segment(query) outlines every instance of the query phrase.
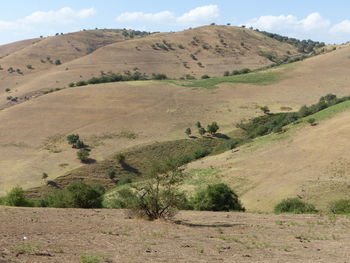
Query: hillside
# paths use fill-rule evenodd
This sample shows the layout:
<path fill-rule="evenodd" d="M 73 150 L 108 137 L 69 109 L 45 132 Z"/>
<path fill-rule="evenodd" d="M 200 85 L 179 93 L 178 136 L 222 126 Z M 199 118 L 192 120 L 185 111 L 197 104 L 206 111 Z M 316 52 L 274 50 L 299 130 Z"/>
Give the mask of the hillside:
<path fill-rule="evenodd" d="M 64 35 L 60 35 L 44 39 L 39 42 L 17 51 L 0 60 L 0 64 L 3 69 L 0 73 L 2 80 L 0 87 L 0 106 L 7 103 L 5 89 L 10 87 L 13 91 L 12 97 L 32 96 L 36 91 L 65 87 L 71 82 L 89 79 L 94 76 L 100 76 L 102 72 L 123 73 L 127 71 L 132 71 L 137 68 L 141 73 L 146 73 L 150 76 L 154 73 L 164 73 L 173 78 L 179 78 L 188 75 L 199 78 L 206 73 L 212 76 L 222 76 L 225 71 L 231 71 L 246 68 L 254 69 L 273 64 L 270 60 L 261 54 L 273 54 L 278 60 L 300 55 L 297 51 L 295 46 L 277 41 L 253 30 L 234 27 L 208 26 L 175 33 L 164 33 L 154 34 L 140 38 L 136 37 L 132 39 L 124 37 L 121 30 L 110 31 L 106 30 L 86 31 Z M 15 72 L 9 73 L 8 68 L 19 69 L 21 73 Z M 58 66 L 54 64 L 58 59 L 62 63 Z M 31 65 L 34 69 L 28 69 L 26 65 Z"/>
<path fill-rule="evenodd" d="M 4 193 L 11 187 L 20 183 L 25 188 L 42 185 L 41 173 L 46 172 L 51 180 L 82 166 L 76 157 L 76 151 L 66 143 L 65 138 L 68 134 L 78 133 L 86 143 L 93 147 L 91 157 L 97 161 L 101 161 L 120 151 L 124 151 L 130 147 L 152 143 L 156 141 L 166 141 L 184 138 L 184 128 L 193 127 L 195 122 L 199 120 L 205 125 L 216 120 L 221 126 L 220 132 L 225 133 L 232 131 L 234 124 L 243 118 L 249 118 L 260 114 L 258 107 L 266 104 L 274 111 L 298 109 L 302 105 L 315 102 L 321 96 L 331 92 L 340 96 L 349 94 L 347 69 L 350 65 L 350 50 L 348 46 L 343 46 L 333 52 L 321 55 L 299 62 L 271 69 L 238 76 L 194 81 L 140 81 L 92 85 L 65 89 L 35 98 L 26 98 L 23 102 L 0 111 L 0 122 L 3 123 L 0 134 L 0 153 L 3 157 L 0 166 L 0 193 Z M 77 74 L 83 74 L 85 67 L 77 67 L 79 61 L 84 61 L 91 57 L 102 57 L 103 53 L 120 54 L 106 51 L 126 44 L 121 42 L 100 48 L 91 54 L 45 71 L 21 76 L 23 83 L 18 83 L 15 90 L 4 92 L 3 99 L 8 103 L 4 96 L 16 96 L 48 86 L 62 88 L 62 83 L 70 81 Z M 217 27 L 206 27 L 167 35 L 160 34 L 163 38 L 208 30 L 231 30 L 247 34 L 241 28 Z M 128 40 L 125 43 L 152 43 L 159 35 L 151 35 L 140 39 Z M 167 54 L 174 51 L 153 50 L 158 54 Z M 250 34 L 259 34 L 252 30 Z M 69 65 L 70 70 L 64 69 Z M 187 38 L 193 38 L 193 34 Z"/>
<path fill-rule="evenodd" d="M 196 175 L 206 172 L 209 179 L 219 177 L 237 190 L 242 199 L 245 206 L 251 211 L 272 211 L 274 206 L 283 199 L 291 197 L 299 197 L 313 204 L 320 210 L 326 210 L 331 202 L 337 200 L 349 197 L 350 180 L 349 171 L 350 163 L 348 155 L 350 145 L 346 135 L 350 132 L 349 117 L 350 102 L 345 102 L 310 116 L 318 119 L 318 125 L 312 126 L 304 124 L 296 127 L 290 126 L 286 133 L 269 135 L 255 140 L 251 143 L 242 147 L 237 151 L 227 152 L 221 155 L 208 158 L 189 165 L 192 174 Z"/>

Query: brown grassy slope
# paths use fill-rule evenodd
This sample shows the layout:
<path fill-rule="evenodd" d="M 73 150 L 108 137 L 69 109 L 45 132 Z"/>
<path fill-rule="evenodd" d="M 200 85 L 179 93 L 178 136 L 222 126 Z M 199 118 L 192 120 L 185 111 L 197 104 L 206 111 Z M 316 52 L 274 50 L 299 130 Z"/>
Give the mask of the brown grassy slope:
<path fill-rule="evenodd" d="M 44 38 L 39 41 L 33 41 L 29 46 L 27 42 L 14 43 L 6 45 L 5 47 L 0 46 L 0 53 L 2 49 L 6 50 L 11 48 L 12 53 L 0 60 L 0 63 L 5 70 L 1 73 L 1 77 L 8 76 L 7 68 L 12 67 L 15 69 L 19 68 L 25 74 L 49 69 L 55 66 L 54 63 L 58 58 L 63 63 L 65 63 L 91 53 L 100 47 L 111 44 L 116 42 L 125 40 L 125 37 L 121 34 L 121 30 L 92 30 L 88 31 L 84 31 Z M 33 65 L 34 70 L 27 69 L 26 65 Z M 15 49 L 20 43 L 24 47 Z"/>
<path fill-rule="evenodd" d="M 1 45 L 0 46 L 0 59 L 10 55 L 11 54 L 29 46 L 34 44 L 35 43 L 40 41 L 40 39 L 36 38 L 38 39 L 31 39 L 19 41 L 7 44 Z"/>
<path fill-rule="evenodd" d="M 222 84 L 220 88 L 213 90 L 186 88 L 160 82 L 143 82 L 113 83 L 69 89 L 49 94 L 22 104 L 0 111 L 0 152 L 2 159 L 0 166 L 1 194 L 18 183 L 27 188 L 41 184 L 41 172 L 48 172 L 51 179 L 64 174 L 81 165 L 76 159 L 75 152 L 65 144 L 64 137 L 71 133 L 78 133 L 82 135 L 83 140 L 96 145 L 92 153 L 93 158 L 101 160 L 112 154 L 128 147 L 158 140 L 167 140 L 183 138 L 185 129 L 198 120 L 207 123 L 215 120 L 219 122 L 223 132 L 231 130 L 235 121 L 256 115 L 258 105 L 267 105 L 274 110 L 280 110 L 280 106 L 289 106 L 295 109 L 306 103 L 313 103 L 322 95 L 331 92 L 341 95 L 349 93 L 347 69 L 350 65 L 349 54 L 348 46 L 334 52 L 307 60 L 292 66 L 290 71 L 281 76 L 282 81 L 268 86 L 243 85 L 239 84 Z M 123 130 L 131 131 L 139 135 L 136 140 L 110 136 L 105 135 L 118 134 Z M 46 85 L 48 81 L 27 80 L 29 82 L 19 86 L 32 89 Z M 50 83 L 55 84 L 56 73 L 51 73 Z"/>
<path fill-rule="evenodd" d="M 293 55 L 298 54 L 295 47 L 288 44 L 279 42 L 252 30 L 234 27 L 214 26 L 196 28 L 176 33 L 166 33 L 156 34 L 145 37 L 108 45 L 89 55 L 87 51 L 90 47 L 89 41 L 94 40 L 99 44 L 108 42 L 108 33 L 103 37 L 97 37 L 93 34 L 101 34 L 100 31 L 82 32 L 62 36 L 52 37 L 3 59 L 0 63 L 5 69 L 1 74 L 0 95 L 3 94 L 0 104 L 4 103 L 7 95 L 2 92 L 7 86 L 15 90 L 12 96 L 22 96 L 31 92 L 44 89 L 61 88 L 72 82 L 89 79 L 93 76 L 99 76 L 101 71 L 120 73 L 136 68 L 150 75 L 154 73 L 165 73 L 171 77 L 181 77 L 188 74 L 200 77 L 205 74 L 213 76 L 222 76 L 225 71 L 246 68 L 254 69 L 272 64 L 271 61 L 259 55 L 261 51 L 271 52 L 280 57 L 287 56 L 289 51 Z M 164 44 L 163 41 L 169 42 L 174 50 L 166 51 L 160 48 L 156 50 L 151 47 L 157 43 Z M 15 73 L 9 74 L 6 69 L 10 67 L 19 68 L 24 72 L 24 76 Z M 50 55 L 52 62 L 59 58 L 64 64 L 57 67 L 45 60 Z M 27 64 L 32 64 L 35 70 L 26 69 Z M 39 69 L 48 69 L 40 73 Z M 41 63 L 40 59 L 44 59 L 45 63 Z M 76 48 L 82 50 L 77 52 Z M 178 46 L 182 45 L 183 49 Z"/>
<path fill-rule="evenodd" d="M 307 126 L 284 138 L 281 134 L 281 139 L 274 142 L 266 143 L 259 147 L 254 144 L 242 147 L 239 152 L 229 152 L 192 164 L 191 168 L 217 168 L 225 181 L 234 187 L 241 197 L 245 206 L 250 210 L 271 211 L 276 204 L 285 198 L 298 196 L 314 204 L 320 209 L 326 209 L 330 202 L 338 199 L 349 198 L 350 178 L 350 165 L 349 152 L 350 144 L 348 138 L 350 130 L 350 121 L 349 110 L 331 119 L 322 121 L 316 126 Z"/>
<path fill-rule="evenodd" d="M 14 208 L 0 207 L 0 261 L 8 263 L 30 262 L 43 263 L 60 262 L 73 263 L 80 262 L 81 253 L 104 258 L 101 262 L 184 262 L 188 263 L 207 262 L 238 262 L 249 263 L 253 262 L 270 263 L 284 262 L 289 263 L 322 262 L 345 263 L 350 256 L 349 218 L 339 216 L 335 218 L 317 215 L 266 215 L 235 213 L 189 212 L 181 212 L 175 219 L 176 223 L 161 221 L 150 221 L 134 219 L 128 219 L 121 210 L 46 209 L 28 208 Z M 23 237 L 28 238 L 24 242 Z"/>

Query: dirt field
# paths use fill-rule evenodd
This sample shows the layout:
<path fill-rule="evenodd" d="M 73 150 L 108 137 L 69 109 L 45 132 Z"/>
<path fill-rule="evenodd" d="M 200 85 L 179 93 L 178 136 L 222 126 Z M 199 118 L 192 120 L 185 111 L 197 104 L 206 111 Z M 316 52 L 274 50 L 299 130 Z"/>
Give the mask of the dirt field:
<path fill-rule="evenodd" d="M 128 219 L 123 211 L 113 210 L 71 210 L 10 208 L 0 207 L 0 262 L 13 263 L 25 262 L 30 263 L 68 262 L 77 263 L 82 253 L 105 258 L 100 262 L 236 262 L 302 262 L 349 263 L 350 253 L 350 219 L 345 217 L 335 217 L 315 215 L 280 215 L 229 213 L 195 212 L 182 212 L 176 216 L 174 223 L 160 221 L 152 222 L 135 219 Z"/>

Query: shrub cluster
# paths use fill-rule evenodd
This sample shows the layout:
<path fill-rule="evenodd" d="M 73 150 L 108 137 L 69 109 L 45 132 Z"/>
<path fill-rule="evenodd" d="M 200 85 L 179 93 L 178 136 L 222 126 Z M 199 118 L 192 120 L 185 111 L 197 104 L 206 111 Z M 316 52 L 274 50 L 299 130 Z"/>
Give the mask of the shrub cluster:
<path fill-rule="evenodd" d="M 298 198 L 290 198 L 283 200 L 278 204 L 275 206 L 274 211 L 276 213 L 290 213 L 299 214 L 310 213 L 314 213 L 318 212 L 314 206 L 303 201 Z"/>
<path fill-rule="evenodd" d="M 69 87 L 81 86 L 85 86 L 91 84 L 97 84 L 115 82 L 131 81 L 144 80 L 149 80 L 148 76 L 144 73 L 141 73 L 137 71 L 136 72 L 128 74 L 123 74 L 125 75 L 112 73 L 110 74 L 104 74 L 103 76 L 99 77 L 94 77 L 88 80 L 87 81 L 83 80 L 77 82 L 73 82 L 69 84 Z M 157 73 L 153 73 L 151 79 L 158 80 L 162 80 L 167 79 L 169 78 L 165 74 Z"/>
<path fill-rule="evenodd" d="M 346 101 L 350 100 L 350 96 L 338 98 L 333 94 L 329 94 L 325 96 L 320 98 L 319 102 L 310 106 L 302 106 L 298 112 L 282 113 L 278 113 L 274 114 L 270 113 L 267 115 L 262 116 L 251 119 L 249 122 L 245 123 L 242 122 L 236 125 L 245 131 L 249 139 L 250 138 L 255 138 L 259 136 L 263 136 L 268 134 L 272 132 L 280 132 L 283 127 L 300 119 L 316 113 L 333 105 Z M 313 125 L 315 122 L 315 120 L 310 120 Z M 266 110 L 264 106 L 261 110 Z"/>
<path fill-rule="evenodd" d="M 251 70 L 247 68 L 244 68 L 240 70 L 235 70 L 231 72 L 230 71 L 226 71 L 224 72 L 224 76 L 231 76 L 245 74 L 252 72 Z"/>
<path fill-rule="evenodd" d="M 102 200 L 105 190 L 102 186 L 95 186 L 89 185 L 81 181 L 77 181 L 70 184 L 63 190 L 56 190 L 49 194 L 45 195 L 37 201 L 37 205 L 41 207 L 69 208 L 102 208 Z"/>

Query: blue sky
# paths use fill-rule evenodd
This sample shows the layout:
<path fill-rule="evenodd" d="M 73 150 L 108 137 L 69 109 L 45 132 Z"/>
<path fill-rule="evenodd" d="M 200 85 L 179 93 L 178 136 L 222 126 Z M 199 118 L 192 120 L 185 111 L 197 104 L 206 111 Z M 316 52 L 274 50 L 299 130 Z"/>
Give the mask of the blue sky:
<path fill-rule="evenodd" d="M 0 11 L 0 44 L 30 38 L 55 34 L 56 32 L 63 33 L 93 28 L 130 28 L 151 31 L 176 31 L 192 27 L 208 24 L 212 22 L 219 24 L 245 25 L 293 37 L 323 41 L 330 43 L 337 43 L 350 41 L 350 1 L 340 0 L 331 2 L 327 1 L 301 0 L 247 0 L 243 1 L 229 0 L 216 1 L 212 0 L 143 1 L 111 0 L 77 0 L 73 1 L 63 0 L 58 1 L 36 0 L 26 1 L 28 0 L 3 1 Z"/>

